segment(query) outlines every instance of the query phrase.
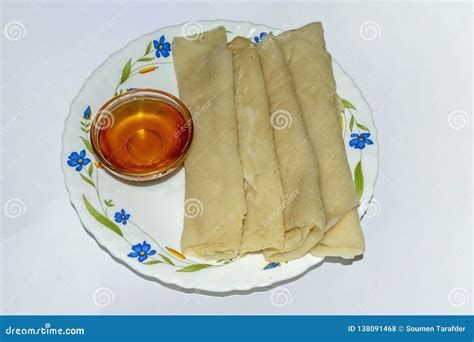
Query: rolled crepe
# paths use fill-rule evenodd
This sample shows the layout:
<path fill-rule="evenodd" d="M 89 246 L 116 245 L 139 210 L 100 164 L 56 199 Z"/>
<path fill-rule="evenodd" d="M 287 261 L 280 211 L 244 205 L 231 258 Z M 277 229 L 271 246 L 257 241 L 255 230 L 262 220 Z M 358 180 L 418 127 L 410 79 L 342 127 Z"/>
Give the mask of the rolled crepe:
<path fill-rule="evenodd" d="M 344 217 L 325 234 L 323 238 L 311 251 L 313 255 L 322 257 L 327 256 L 335 256 L 347 259 L 351 259 L 365 252 L 365 242 L 361 227 L 357 207 L 348 212 Z"/>
<path fill-rule="evenodd" d="M 277 37 L 280 42 L 292 76 L 296 92 L 320 168 L 321 190 L 326 211 L 328 228 L 332 226 L 350 210 L 358 205 L 359 201 L 356 195 L 341 133 L 340 119 L 335 100 L 336 96 L 336 86 L 333 74 L 331 57 L 325 49 L 323 30 L 320 23 L 313 23 L 296 30 L 286 32 Z"/>
<path fill-rule="evenodd" d="M 284 201 L 283 190 L 274 147 L 272 127 L 270 126 L 268 103 L 263 75 L 258 57 L 253 45 L 249 40 L 242 37 L 237 37 L 228 45 L 233 54 L 235 104 L 238 129 L 239 148 L 244 177 L 244 188 L 248 213 L 244 221 L 242 242 L 240 250 L 241 255 L 270 248 L 280 250 L 284 248 L 284 224 L 282 211 L 280 207 Z"/>
<path fill-rule="evenodd" d="M 241 242 L 243 220 L 246 212 L 246 207 L 243 186 L 243 174 L 238 150 L 237 129 L 234 106 L 232 54 L 226 47 L 227 41 L 226 32 L 223 26 L 196 37 L 188 38 L 174 38 L 173 43 L 173 56 L 180 97 L 190 110 L 197 109 L 193 114 L 194 130 L 194 140 L 185 163 L 185 218 L 181 246 L 185 254 L 203 259 L 221 259 L 232 258 L 238 255 Z"/>
<path fill-rule="evenodd" d="M 313 23 L 299 29 L 286 32 L 278 36 L 278 40 L 281 44 L 284 55 L 289 67 L 303 115 L 318 162 L 320 169 L 321 191 L 327 218 L 327 229 L 331 228 L 321 241 L 319 245 L 312 250 L 313 254 L 320 256 L 330 255 L 351 258 L 364 252 L 365 245 L 356 208 L 359 202 L 355 192 L 352 176 L 347 159 L 345 148 L 341 133 L 338 98 L 336 94 L 336 86 L 333 74 L 331 57 L 326 51 L 322 27 L 320 23 Z"/>
<path fill-rule="evenodd" d="M 265 258 L 270 261 L 280 261 L 294 259 L 303 255 L 313 247 L 316 241 L 309 245 L 305 243 L 311 230 L 317 230 L 311 237 L 322 235 L 317 233 L 324 232 L 326 224 L 325 211 L 320 193 L 318 164 L 304 123 L 300 107 L 286 62 L 279 44 L 271 33 L 262 42 L 256 45 L 259 58 L 262 67 L 271 115 L 270 118 L 273 128 L 275 147 L 283 188 L 286 196 L 293 199 L 287 201 L 283 211 L 285 223 L 285 238 L 283 250 L 271 249 L 264 251 Z"/>

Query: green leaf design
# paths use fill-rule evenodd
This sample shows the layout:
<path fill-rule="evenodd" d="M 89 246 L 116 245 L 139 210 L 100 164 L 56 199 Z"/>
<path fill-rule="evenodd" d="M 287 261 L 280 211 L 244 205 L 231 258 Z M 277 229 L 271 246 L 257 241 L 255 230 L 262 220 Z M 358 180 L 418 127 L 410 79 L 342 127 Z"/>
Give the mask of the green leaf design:
<path fill-rule="evenodd" d="M 347 100 L 343 99 L 341 99 L 341 101 L 345 108 L 349 109 L 353 109 L 356 110 L 356 107 L 351 103 Z"/>
<path fill-rule="evenodd" d="M 139 59 L 138 58 L 138 62 L 146 62 L 154 60 L 154 58 L 152 57 L 144 57 Z"/>
<path fill-rule="evenodd" d="M 152 260 L 150 261 L 145 262 L 142 264 L 150 265 L 159 264 L 164 262 L 157 260 Z"/>
<path fill-rule="evenodd" d="M 229 263 L 233 261 L 233 259 L 220 259 L 215 262 L 220 263 L 226 264 Z"/>
<path fill-rule="evenodd" d="M 146 48 L 145 55 L 148 55 L 151 50 L 152 44 L 152 42 L 150 42 L 147 46 Z"/>
<path fill-rule="evenodd" d="M 108 207 L 113 207 L 114 205 L 113 201 L 111 199 L 109 200 L 104 200 L 104 204 Z"/>
<path fill-rule="evenodd" d="M 132 59 L 130 58 L 123 68 L 121 77 L 120 84 L 123 84 L 128 78 L 130 76 L 131 68 Z"/>
<path fill-rule="evenodd" d="M 82 174 L 80 174 L 81 178 L 87 183 L 94 187 L 95 187 L 94 183 L 89 179 Z"/>
<path fill-rule="evenodd" d="M 91 177 L 93 173 L 93 164 L 91 163 L 88 169 L 88 173 L 89 177 Z"/>
<path fill-rule="evenodd" d="M 352 114 L 351 117 L 349 126 L 351 133 L 352 131 L 354 126 L 355 120 L 354 116 Z"/>
<path fill-rule="evenodd" d="M 359 199 L 361 198 L 364 190 L 364 180 L 362 168 L 361 163 L 361 161 L 359 161 L 354 170 L 354 178 L 355 190 L 357 194 Z"/>
<path fill-rule="evenodd" d="M 117 234 L 123 237 L 123 234 L 120 228 L 113 222 L 105 216 L 98 212 L 89 202 L 86 198 L 84 194 L 83 196 L 83 200 L 86 207 L 89 212 L 97 221 Z"/>
<path fill-rule="evenodd" d="M 213 266 L 209 264 L 195 264 L 194 265 L 186 266 L 176 271 L 178 272 L 194 272 Z"/>
<path fill-rule="evenodd" d="M 166 256 L 162 254 L 159 254 L 163 259 L 164 260 L 169 264 L 173 266 L 175 266 L 173 262 Z"/>
<path fill-rule="evenodd" d="M 357 123 L 357 127 L 362 130 L 369 132 L 370 130 L 365 126 L 359 123 Z"/>
<path fill-rule="evenodd" d="M 84 137 L 80 137 L 84 144 L 87 150 L 92 154 L 94 154 L 94 152 L 90 142 L 86 139 Z"/>

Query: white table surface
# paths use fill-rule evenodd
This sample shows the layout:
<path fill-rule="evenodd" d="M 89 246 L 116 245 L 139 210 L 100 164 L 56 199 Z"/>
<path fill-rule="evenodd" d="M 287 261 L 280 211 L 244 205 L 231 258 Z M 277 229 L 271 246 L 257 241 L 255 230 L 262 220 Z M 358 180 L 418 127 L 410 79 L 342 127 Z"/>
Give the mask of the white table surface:
<path fill-rule="evenodd" d="M 1 3 L 1 26 L 1 207 L 14 197 L 24 204 L 18 218 L 8 217 L 5 210 L 1 213 L 1 311 L 6 314 L 467 314 L 472 312 L 472 209 L 472 94 L 472 9 L 469 4 L 337 3 L 219 3 L 212 1 L 201 3 L 111 3 L 102 1 L 78 4 L 56 3 Z M 243 295 L 217 296 L 183 293 L 144 279 L 112 259 L 85 231 L 69 202 L 60 165 L 61 135 L 71 101 L 92 71 L 112 53 L 139 36 L 162 27 L 201 19 L 229 19 L 255 22 L 288 29 L 314 21 L 323 21 L 328 49 L 360 86 L 373 110 L 378 131 L 380 168 L 376 190 L 376 215 L 362 221 L 368 249 L 363 259 L 349 266 L 327 262 L 292 282 L 274 288 Z M 25 27 L 19 40 L 8 40 L 3 28 L 12 21 L 19 21 Z M 375 40 L 362 39 L 360 30 L 366 22 L 375 22 Z M 277 307 L 272 299 L 279 295 L 286 296 L 285 305 Z"/>

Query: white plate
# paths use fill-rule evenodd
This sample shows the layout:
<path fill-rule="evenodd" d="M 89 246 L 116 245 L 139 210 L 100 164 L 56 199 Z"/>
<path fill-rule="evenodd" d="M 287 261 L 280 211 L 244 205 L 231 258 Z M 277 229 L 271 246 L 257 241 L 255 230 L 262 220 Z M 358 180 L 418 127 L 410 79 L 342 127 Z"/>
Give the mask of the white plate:
<path fill-rule="evenodd" d="M 308 255 L 297 260 L 280 264 L 267 264 L 261 255 L 252 255 L 229 262 L 213 263 L 211 267 L 201 268 L 199 260 L 184 259 L 176 252 L 179 248 L 183 223 L 184 173 L 183 169 L 167 180 L 139 186 L 127 184 L 116 179 L 95 164 L 95 160 L 88 148 L 88 129 L 93 117 L 87 118 L 87 108 L 91 108 L 91 117 L 116 92 L 125 91 L 130 88 L 157 88 L 179 96 L 171 55 L 157 57 L 153 41 L 164 37 L 168 43 L 175 37 L 205 31 L 221 25 L 227 27 L 229 40 L 238 35 L 254 39 L 264 32 L 280 33 L 281 30 L 249 23 L 226 21 L 200 21 L 161 29 L 136 40 L 111 56 L 90 76 L 73 102 L 65 126 L 63 138 L 62 164 L 70 199 L 83 225 L 110 254 L 138 272 L 167 284 L 173 284 L 182 288 L 216 292 L 241 291 L 267 286 L 296 277 L 324 259 Z M 356 178 L 361 195 L 360 215 L 365 212 L 373 195 L 378 165 L 376 133 L 369 107 L 356 85 L 337 63 L 333 62 L 338 93 L 357 109 L 348 108 L 341 116 L 347 153 L 352 170 L 359 170 Z M 365 130 L 370 131 L 370 139 L 375 143 L 358 150 L 349 146 L 351 132 L 358 133 Z M 156 253 L 142 262 L 135 257 L 128 256 L 132 251 L 131 246 L 146 241 Z M 73 152 L 80 153 L 83 149 L 86 154 L 85 158 L 92 160 L 79 171 L 68 163 Z M 130 216 L 126 224 L 115 222 L 115 213 L 123 209 Z M 130 59 L 132 64 L 130 75 L 122 70 Z M 107 206 L 104 200 L 111 201 L 114 206 Z M 352 115 L 355 119 L 350 130 Z M 121 78 L 127 79 L 120 85 Z M 90 206 L 86 207 L 85 197 Z M 181 272 L 189 269 L 193 272 Z"/>

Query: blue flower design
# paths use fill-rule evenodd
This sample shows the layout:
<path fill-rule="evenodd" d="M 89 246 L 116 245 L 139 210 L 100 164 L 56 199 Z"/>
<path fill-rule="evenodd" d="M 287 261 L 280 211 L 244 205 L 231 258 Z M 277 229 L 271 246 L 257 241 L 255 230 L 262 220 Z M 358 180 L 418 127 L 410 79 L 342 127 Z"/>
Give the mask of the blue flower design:
<path fill-rule="evenodd" d="M 128 224 L 127 223 L 127 219 L 128 221 L 130 217 L 130 214 L 127 214 L 124 209 L 120 209 L 122 210 L 120 212 L 116 212 L 114 218 L 115 216 L 115 222 L 120 223 L 121 223 L 124 225 Z"/>
<path fill-rule="evenodd" d="M 78 153 L 76 152 L 72 152 L 69 156 L 67 161 L 68 165 L 72 167 L 76 167 L 76 171 L 81 171 L 83 167 L 84 166 L 89 164 L 91 160 L 88 158 L 86 158 L 86 152 L 84 149 Z"/>
<path fill-rule="evenodd" d="M 91 113 L 91 111 L 90 106 L 87 106 L 86 110 L 85 110 L 83 115 L 86 120 L 90 119 Z"/>
<path fill-rule="evenodd" d="M 166 36 L 162 35 L 159 40 L 154 40 L 153 43 L 154 47 L 156 50 L 156 57 L 159 58 L 161 53 L 161 56 L 165 57 L 169 57 L 171 49 L 171 44 L 168 42 L 166 42 L 165 37 Z"/>
<path fill-rule="evenodd" d="M 151 245 L 145 242 L 144 240 L 143 244 L 138 243 L 138 244 L 132 246 L 132 248 L 133 252 L 129 253 L 128 257 L 134 258 L 138 258 L 138 261 L 141 262 L 145 261 L 148 257 L 149 256 L 156 254 L 156 250 L 151 250 Z"/>
<path fill-rule="evenodd" d="M 256 43 L 258 43 L 264 39 L 267 35 L 267 33 L 266 32 L 262 32 L 258 35 L 260 36 L 255 36 L 254 39 Z"/>
<path fill-rule="evenodd" d="M 354 133 L 350 135 L 353 139 L 350 140 L 349 144 L 350 146 L 355 148 L 356 149 L 361 149 L 365 148 L 365 145 L 372 145 L 373 141 L 371 139 L 367 139 L 370 137 L 370 133 L 363 133 L 359 135 L 359 134 Z"/>

